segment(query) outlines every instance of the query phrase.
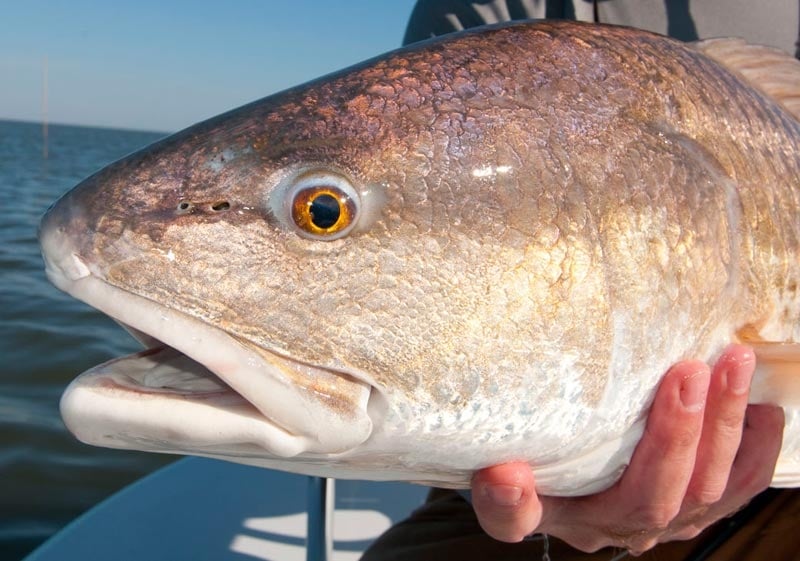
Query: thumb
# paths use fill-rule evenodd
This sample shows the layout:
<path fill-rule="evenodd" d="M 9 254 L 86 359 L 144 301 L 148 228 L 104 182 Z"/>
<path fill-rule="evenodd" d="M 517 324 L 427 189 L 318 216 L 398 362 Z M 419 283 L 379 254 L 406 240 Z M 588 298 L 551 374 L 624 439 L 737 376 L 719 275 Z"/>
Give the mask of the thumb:
<path fill-rule="evenodd" d="M 542 506 L 536 494 L 534 476 L 528 463 L 515 462 L 486 468 L 477 472 L 472 478 L 472 501 L 479 523 L 487 534 L 498 540 L 506 542 L 519 542 L 526 536 L 534 532 L 542 519 Z"/>

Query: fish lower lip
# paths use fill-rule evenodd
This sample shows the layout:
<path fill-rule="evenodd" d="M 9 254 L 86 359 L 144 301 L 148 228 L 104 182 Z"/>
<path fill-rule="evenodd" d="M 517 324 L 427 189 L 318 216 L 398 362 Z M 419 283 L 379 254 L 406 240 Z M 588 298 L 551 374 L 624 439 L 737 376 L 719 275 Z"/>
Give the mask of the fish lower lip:
<path fill-rule="evenodd" d="M 149 433 L 180 434 L 189 439 L 186 417 L 181 419 L 178 410 L 189 411 L 183 415 L 206 415 L 204 439 L 215 429 L 206 422 L 213 417 L 218 425 L 226 419 L 240 427 L 237 433 L 225 437 L 246 439 L 270 454 L 289 456 L 304 452 L 333 453 L 351 449 L 366 440 L 372 432 L 372 422 L 366 410 L 373 388 L 365 382 L 276 355 L 188 315 L 111 285 L 91 274 L 59 287 L 112 317 L 146 345 L 154 347 L 135 358 L 146 361 L 133 367 L 134 376 L 124 377 L 124 367 L 133 366 L 133 360 L 118 359 L 89 371 L 74 381 L 62 400 L 62 413 L 68 426 L 84 441 L 106 446 L 165 450 L 165 446 L 149 447 L 141 445 Z M 126 440 L 124 445 L 108 440 L 113 432 Z M 318 392 L 314 380 L 318 375 L 322 383 Z M 143 428 L 134 441 L 129 434 Z M 102 422 L 110 425 L 104 433 L 100 431 Z M 172 428 L 168 430 L 158 424 L 161 420 Z M 146 396 L 175 399 L 148 400 Z M 184 369 L 188 370 L 185 381 L 180 379 Z M 327 387 L 338 393 L 326 395 Z M 171 451 L 187 449 L 173 445 Z M 216 412 L 207 406 L 221 406 Z M 336 384 L 323 384 L 336 378 Z"/>

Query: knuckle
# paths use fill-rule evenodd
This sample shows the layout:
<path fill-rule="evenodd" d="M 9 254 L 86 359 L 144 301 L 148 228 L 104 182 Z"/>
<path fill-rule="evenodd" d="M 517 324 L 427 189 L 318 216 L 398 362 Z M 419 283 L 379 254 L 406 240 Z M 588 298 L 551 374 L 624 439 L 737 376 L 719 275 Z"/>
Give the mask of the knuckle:
<path fill-rule="evenodd" d="M 704 509 L 717 503 L 722 499 L 727 483 L 727 477 L 721 481 L 707 482 L 700 488 L 694 489 L 690 489 L 687 495 L 687 502 L 692 505 L 692 509 Z"/>
<path fill-rule="evenodd" d="M 679 506 L 662 505 L 647 505 L 637 510 L 632 514 L 631 519 L 635 521 L 636 526 L 644 530 L 651 532 L 662 532 L 666 530 L 671 522 L 677 515 L 679 510 Z"/>
<path fill-rule="evenodd" d="M 615 529 L 608 528 L 604 533 L 603 539 L 595 544 L 601 547 L 608 547 L 608 546 L 626 549 L 632 551 L 643 552 L 651 548 L 658 543 L 658 538 L 664 534 L 662 529 L 643 528 L 631 529 L 633 528 Z"/>
<path fill-rule="evenodd" d="M 693 422 L 689 422 L 658 429 L 653 431 L 652 436 L 656 438 L 663 455 L 667 457 L 682 457 L 690 451 L 694 454 L 701 432 L 702 426 L 698 419 Z"/>
<path fill-rule="evenodd" d="M 699 427 L 692 426 L 685 429 L 676 431 L 672 439 L 672 448 L 677 450 L 692 449 L 696 447 L 700 432 Z"/>
<path fill-rule="evenodd" d="M 676 530 L 673 530 L 670 535 L 670 540 L 677 540 L 681 541 L 694 539 L 696 537 L 702 532 L 702 528 L 700 528 L 694 525 L 690 525 Z"/>
<path fill-rule="evenodd" d="M 718 441 L 724 445 L 734 445 L 734 448 L 738 446 L 742 437 L 744 426 L 744 408 L 740 411 L 728 411 L 719 414 L 712 425 Z"/>

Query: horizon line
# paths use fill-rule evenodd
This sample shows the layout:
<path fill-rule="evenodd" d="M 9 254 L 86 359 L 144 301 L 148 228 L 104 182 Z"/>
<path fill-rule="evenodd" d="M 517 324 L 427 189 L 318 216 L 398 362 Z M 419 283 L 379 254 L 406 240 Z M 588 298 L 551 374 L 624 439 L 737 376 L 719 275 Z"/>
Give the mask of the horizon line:
<path fill-rule="evenodd" d="M 78 123 L 58 122 L 48 121 L 48 127 L 57 126 L 68 127 L 101 129 L 121 131 L 149 133 L 167 135 L 173 134 L 178 131 L 169 131 L 130 127 L 109 125 L 101 125 Z M 42 127 L 42 121 L 23 118 L 7 117 L 0 115 L 0 122 L 11 122 L 36 125 Z"/>

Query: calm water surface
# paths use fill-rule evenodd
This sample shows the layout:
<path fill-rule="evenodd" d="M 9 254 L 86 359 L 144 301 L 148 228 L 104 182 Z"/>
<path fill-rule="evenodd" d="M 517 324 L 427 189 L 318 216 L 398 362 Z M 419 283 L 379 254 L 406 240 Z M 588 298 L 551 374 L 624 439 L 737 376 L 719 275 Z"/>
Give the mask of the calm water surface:
<path fill-rule="evenodd" d="M 0 200 L 3 204 L 0 219 L 0 561 L 18 559 L 86 509 L 123 486 L 173 459 L 166 456 L 93 448 L 77 442 L 63 427 L 58 411 L 58 401 L 65 386 L 77 374 L 112 357 L 138 350 L 137 344 L 123 330 L 100 313 L 56 290 L 45 278 L 36 236 L 37 223 L 48 205 L 82 179 L 107 164 L 163 136 L 164 134 L 50 125 L 47 160 L 43 156 L 42 130 L 40 124 L 0 121 Z"/>

